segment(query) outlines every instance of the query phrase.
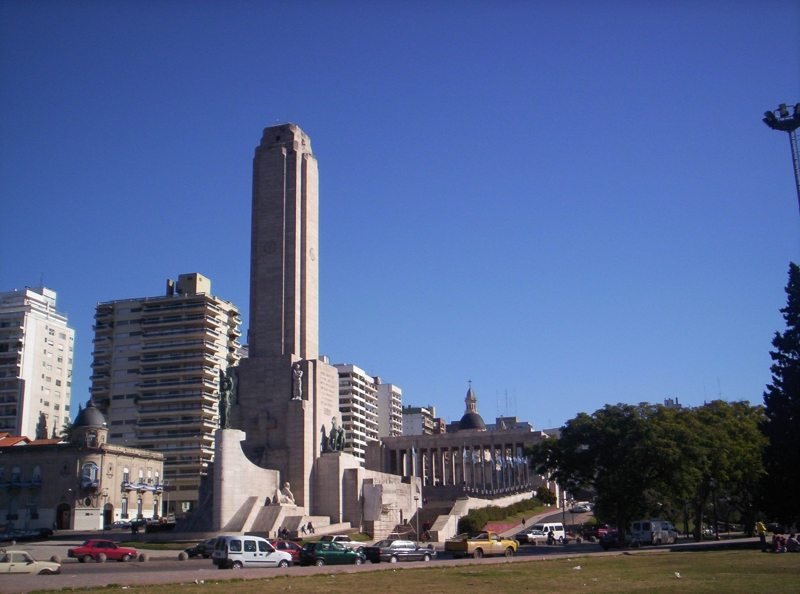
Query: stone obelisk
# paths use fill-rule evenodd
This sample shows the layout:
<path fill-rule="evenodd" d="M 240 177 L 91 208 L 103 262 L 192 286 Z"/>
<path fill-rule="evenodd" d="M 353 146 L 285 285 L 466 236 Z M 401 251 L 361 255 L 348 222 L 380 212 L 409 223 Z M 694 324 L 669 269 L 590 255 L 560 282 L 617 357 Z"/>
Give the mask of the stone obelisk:
<path fill-rule="evenodd" d="M 290 482 L 296 503 L 310 511 L 314 462 L 320 453 L 320 432 L 338 412 L 338 377 L 336 369 L 319 359 L 319 245 L 318 169 L 309 138 L 296 124 L 286 124 L 265 128 L 253 162 L 250 292 L 250 312 L 248 338 L 249 356 L 240 362 L 236 395 L 231 411 L 232 424 L 247 433 L 243 448 L 248 458 L 261 466 L 281 471 L 281 482 Z"/>

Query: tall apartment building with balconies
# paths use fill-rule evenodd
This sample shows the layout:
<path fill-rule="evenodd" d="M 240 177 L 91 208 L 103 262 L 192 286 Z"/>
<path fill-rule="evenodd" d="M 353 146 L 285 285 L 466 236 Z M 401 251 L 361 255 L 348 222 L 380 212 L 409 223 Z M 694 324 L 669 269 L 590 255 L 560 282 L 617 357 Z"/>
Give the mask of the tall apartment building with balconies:
<path fill-rule="evenodd" d="M 403 435 L 431 435 L 442 432 L 438 429 L 438 425 L 436 417 L 436 411 L 434 406 L 420 407 L 407 406 L 402 408 L 402 425 Z"/>
<path fill-rule="evenodd" d="M 390 437 L 403 435 L 402 391 L 398 386 L 388 383 L 383 383 L 380 377 L 375 377 L 374 380 L 377 388 L 378 408 L 378 433 L 379 437 Z"/>
<path fill-rule="evenodd" d="M 46 438 L 60 435 L 65 420 L 69 420 L 74 340 L 74 330 L 67 325 L 67 316 L 56 310 L 56 292 L 43 286 L 0 293 L 0 431 L 32 438 Z"/>
<path fill-rule="evenodd" d="M 363 460 L 365 459 L 367 443 L 371 441 L 377 441 L 379 437 L 378 408 L 377 388 L 374 377 L 367 374 L 363 369 L 351 364 L 336 364 L 336 368 L 339 376 L 339 408 L 341 416 L 341 423 L 346 435 L 345 446 L 345 451 Z"/>
<path fill-rule="evenodd" d="M 200 483 L 214 455 L 214 433 L 219 427 L 219 397 L 221 376 L 239 361 L 241 346 L 239 342 L 241 318 L 236 306 L 211 294 L 211 280 L 197 273 L 179 275 L 177 284 L 168 279 L 166 294 L 162 296 L 119 300 L 97 304 L 96 311 L 91 395 L 96 405 L 106 417 L 109 429 L 109 443 L 124 445 L 160 452 L 164 455 L 164 514 L 188 512 L 198 504 Z"/>

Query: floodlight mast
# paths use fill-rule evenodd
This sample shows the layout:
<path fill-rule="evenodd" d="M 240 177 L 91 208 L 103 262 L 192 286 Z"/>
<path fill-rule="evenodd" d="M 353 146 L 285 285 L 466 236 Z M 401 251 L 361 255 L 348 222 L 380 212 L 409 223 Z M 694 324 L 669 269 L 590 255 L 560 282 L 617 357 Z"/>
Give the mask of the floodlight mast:
<path fill-rule="evenodd" d="M 786 104 L 780 104 L 776 110 L 765 112 L 763 120 L 766 125 L 775 130 L 787 132 L 789 135 L 796 189 L 798 200 L 798 205 L 800 208 L 800 158 L 798 155 L 798 145 L 796 132 L 800 124 L 800 103 L 796 103 L 794 107 L 792 116 L 789 115 L 789 111 Z"/>

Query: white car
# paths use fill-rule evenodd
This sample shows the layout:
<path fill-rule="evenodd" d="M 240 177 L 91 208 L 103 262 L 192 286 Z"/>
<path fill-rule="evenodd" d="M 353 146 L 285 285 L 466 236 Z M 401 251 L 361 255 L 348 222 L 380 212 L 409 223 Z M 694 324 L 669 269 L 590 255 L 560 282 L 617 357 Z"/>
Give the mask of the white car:
<path fill-rule="evenodd" d="M 7 574 L 35 574 L 44 575 L 57 574 L 61 573 L 61 564 L 48 561 L 36 561 L 27 551 L 13 550 L 7 550 L 0 553 L 0 575 Z"/>
<path fill-rule="evenodd" d="M 240 569 L 246 567 L 254 567 L 258 568 L 273 567 L 285 568 L 292 564 L 292 558 L 290 553 L 276 550 L 266 539 L 260 537 L 245 535 L 222 535 L 217 537 L 212 558 L 213 563 L 220 569 Z"/>

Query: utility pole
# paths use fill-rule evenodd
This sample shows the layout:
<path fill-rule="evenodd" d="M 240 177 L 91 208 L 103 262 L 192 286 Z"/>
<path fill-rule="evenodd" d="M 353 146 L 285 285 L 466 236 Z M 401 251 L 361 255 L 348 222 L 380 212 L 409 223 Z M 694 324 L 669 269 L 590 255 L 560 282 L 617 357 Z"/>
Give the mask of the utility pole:
<path fill-rule="evenodd" d="M 798 205 L 800 208 L 800 158 L 798 155 L 798 145 L 796 131 L 800 125 L 800 103 L 796 103 L 793 109 L 793 115 L 789 116 L 789 110 L 786 104 L 780 104 L 776 110 L 765 112 L 763 120 L 766 125 L 775 130 L 787 132 L 789 135 L 796 189 L 798 200 Z"/>

